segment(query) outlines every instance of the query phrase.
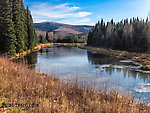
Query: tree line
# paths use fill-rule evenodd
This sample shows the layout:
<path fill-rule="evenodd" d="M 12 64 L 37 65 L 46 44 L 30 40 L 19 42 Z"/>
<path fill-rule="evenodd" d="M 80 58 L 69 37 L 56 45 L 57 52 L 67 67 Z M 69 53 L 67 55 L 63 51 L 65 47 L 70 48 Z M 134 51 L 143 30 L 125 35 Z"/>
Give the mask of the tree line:
<path fill-rule="evenodd" d="M 23 2 L 23 0 L 1 0 L 0 3 L 0 40 L 0 53 L 5 54 L 3 53 L 7 53 L 9 55 L 14 55 L 17 53 L 23 52 L 24 51 L 28 49 L 33 49 L 36 44 L 37 44 L 37 40 L 35 31 L 32 18 L 30 11 L 28 7 L 25 8 Z"/>
<path fill-rule="evenodd" d="M 87 44 L 91 46 L 95 46 L 109 48 L 121 50 L 131 51 L 136 52 L 145 52 L 149 50 L 150 48 L 150 23 L 147 17 L 147 19 L 146 20 L 137 18 L 129 19 L 131 20 L 127 19 L 123 20 L 117 23 L 114 22 L 113 19 L 109 22 L 105 23 L 103 19 L 94 26 L 91 32 L 89 32 Z"/>
<path fill-rule="evenodd" d="M 69 35 L 65 37 L 61 38 L 50 38 L 48 34 L 48 32 L 46 32 L 46 36 L 44 37 L 41 35 L 39 35 L 38 43 L 86 43 L 87 41 L 87 37 L 83 37 L 78 35 Z"/>
<path fill-rule="evenodd" d="M 70 36 L 66 36 L 65 38 L 59 38 L 57 39 L 57 43 L 86 43 L 87 41 L 87 37 L 83 37 L 78 35 L 68 35 Z"/>

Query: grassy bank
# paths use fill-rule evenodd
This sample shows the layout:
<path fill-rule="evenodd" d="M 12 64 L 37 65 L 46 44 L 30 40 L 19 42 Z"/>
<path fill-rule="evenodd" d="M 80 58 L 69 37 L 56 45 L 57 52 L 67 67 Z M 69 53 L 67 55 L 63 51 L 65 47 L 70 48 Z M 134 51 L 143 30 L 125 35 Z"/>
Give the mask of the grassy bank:
<path fill-rule="evenodd" d="M 150 71 L 150 54 L 144 54 L 131 52 L 121 51 L 117 51 L 109 49 L 94 47 L 89 46 L 85 46 L 79 45 L 81 46 L 77 46 L 83 49 L 87 49 L 89 51 L 94 51 L 106 54 L 106 55 L 110 55 L 115 56 L 121 59 L 127 59 L 131 60 L 135 62 L 140 62 L 138 63 L 142 64 L 141 69 L 146 71 Z"/>
<path fill-rule="evenodd" d="M 0 112 L 15 112 L 38 113 L 62 113 L 60 112 L 67 113 L 130 113 L 148 113 L 150 112 L 150 108 L 145 105 L 146 104 L 139 103 L 135 103 L 133 99 L 123 96 L 119 96 L 118 94 L 114 93 L 109 93 L 100 91 L 96 91 L 90 88 L 85 88 L 81 87 L 76 83 L 70 83 L 66 84 L 62 82 L 57 78 L 53 78 L 44 74 L 39 74 L 33 71 L 34 70 L 29 70 L 27 66 L 23 64 L 16 64 L 9 61 L 8 59 L 0 57 L 0 99 L 1 97 L 0 106 Z M 35 105 L 33 106 L 23 106 L 23 105 L 31 103 Z M 11 105 L 10 107 L 8 106 Z"/>
<path fill-rule="evenodd" d="M 85 43 L 48 43 L 44 44 L 40 44 L 36 46 L 32 49 L 30 49 L 26 51 L 25 51 L 22 53 L 18 53 L 13 57 L 11 58 L 14 59 L 23 58 L 25 56 L 31 53 L 38 51 L 42 48 L 55 45 L 66 46 L 84 46 L 87 44 Z"/>

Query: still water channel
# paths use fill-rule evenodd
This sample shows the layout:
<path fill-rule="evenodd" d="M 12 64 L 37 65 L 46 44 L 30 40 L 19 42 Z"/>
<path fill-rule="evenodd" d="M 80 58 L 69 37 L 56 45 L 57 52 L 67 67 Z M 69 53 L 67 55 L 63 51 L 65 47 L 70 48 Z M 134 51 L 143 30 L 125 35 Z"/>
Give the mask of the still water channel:
<path fill-rule="evenodd" d="M 34 53 L 26 57 L 28 63 L 31 68 L 38 72 L 43 73 L 54 76 L 58 76 L 61 79 L 66 82 L 75 81 L 77 81 L 84 86 L 93 87 L 96 89 L 99 89 L 109 91 L 116 91 L 120 94 L 127 94 L 134 95 L 134 97 L 139 99 L 143 101 L 149 101 L 150 99 L 150 74 L 144 74 L 140 72 L 137 72 L 138 68 L 139 68 L 139 64 L 127 60 L 119 59 L 99 53 L 87 51 L 88 50 L 77 48 L 79 47 L 74 47 L 60 46 L 62 47 L 55 46 L 51 46 L 53 47 L 44 48 L 39 51 L 40 52 Z"/>

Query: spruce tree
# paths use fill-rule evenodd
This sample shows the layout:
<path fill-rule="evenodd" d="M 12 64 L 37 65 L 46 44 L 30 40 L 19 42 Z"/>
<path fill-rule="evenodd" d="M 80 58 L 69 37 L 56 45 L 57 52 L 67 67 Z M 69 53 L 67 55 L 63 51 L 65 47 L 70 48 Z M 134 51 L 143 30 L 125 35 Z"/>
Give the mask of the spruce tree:
<path fill-rule="evenodd" d="M 43 36 L 41 34 L 39 37 L 39 43 L 44 44 L 45 41 L 44 40 Z"/>
<path fill-rule="evenodd" d="M 50 42 L 49 36 L 47 31 L 46 33 L 46 37 L 45 37 L 48 43 L 49 42 Z"/>
<path fill-rule="evenodd" d="M 26 11 L 27 21 L 27 25 L 28 39 L 28 49 L 33 49 L 34 47 L 37 43 L 37 38 L 34 27 L 32 17 L 29 9 L 27 6 Z"/>
<path fill-rule="evenodd" d="M 0 39 L 0 44 L 1 48 L 0 49 L 0 53 L 2 53 L 2 54 L 6 53 L 9 55 L 15 55 L 16 51 L 18 53 L 20 53 L 28 49 L 29 48 L 31 49 L 36 45 L 37 41 L 35 32 L 31 15 L 29 9 L 26 10 L 23 3 L 23 0 L 6 0 L 2 1 L 2 0 L 0 2 Z"/>
<path fill-rule="evenodd" d="M 20 9 L 21 16 L 21 20 L 23 24 L 23 31 L 22 29 L 24 40 L 25 46 L 24 50 L 27 50 L 28 48 L 28 32 L 27 23 L 27 19 L 26 10 L 23 3 L 23 0 L 21 0 L 21 11 Z"/>
<path fill-rule="evenodd" d="M 25 26 L 25 22 L 23 20 L 23 15 L 22 17 L 23 13 L 22 15 L 23 12 L 21 6 L 21 0 L 13 0 L 12 8 L 13 14 L 13 19 L 15 31 L 15 34 L 17 39 L 17 43 L 16 45 L 17 49 L 17 53 L 20 53 L 27 49 L 26 46 L 25 41 L 26 35 L 26 31 L 24 27 Z"/>
<path fill-rule="evenodd" d="M 138 52 L 144 52 L 150 50 L 150 23 L 147 18 L 146 23 L 143 19 L 139 20 L 138 16 L 137 18 L 130 19 L 130 21 L 127 19 L 121 21 L 116 24 L 116 22 L 115 24 L 112 18 L 111 22 L 107 22 L 107 23 L 106 27 L 102 18 L 101 22 L 98 22 L 92 30 L 93 31 L 89 33 L 88 38 L 87 44 L 93 46 L 104 47 L 116 49 L 131 51 Z"/>
<path fill-rule="evenodd" d="M 3 53 L 7 53 L 9 55 L 15 55 L 16 51 L 16 47 L 15 46 L 16 42 L 16 38 L 14 29 L 14 25 L 12 24 L 14 24 L 12 20 L 12 16 L 11 1 L 9 0 L 1 0 L 0 3 L 0 13 L 1 11 L 0 16 L 0 44 L 1 46 L 0 51 Z"/>

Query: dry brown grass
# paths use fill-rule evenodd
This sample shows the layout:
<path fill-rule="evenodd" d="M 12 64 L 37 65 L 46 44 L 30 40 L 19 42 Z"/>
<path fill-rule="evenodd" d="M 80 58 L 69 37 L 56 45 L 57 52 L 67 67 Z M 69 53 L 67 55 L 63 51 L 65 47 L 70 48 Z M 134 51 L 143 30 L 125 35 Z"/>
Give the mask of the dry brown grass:
<path fill-rule="evenodd" d="M 14 57 L 13 55 L 12 59 L 24 58 L 23 57 L 32 53 L 38 51 L 42 48 L 44 48 L 50 46 L 56 45 L 63 46 L 84 46 L 88 43 L 51 43 L 41 44 L 42 43 L 39 44 L 32 49 L 30 49 L 21 53 L 17 53 Z"/>
<path fill-rule="evenodd" d="M 95 91 L 94 89 L 88 88 L 83 88 L 79 86 L 75 83 L 70 84 L 66 84 L 62 82 L 57 78 L 53 78 L 44 74 L 39 74 L 29 69 L 26 65 L 13 63 L 8 60 L 8 59 L 0 57 L 0 96 L 2 100 L 0 102 L 0 112 L 15 112 L 38 113 L 150 113 L 150 108 L 148 107 L 144 104 L 139 103 L 135 103 L 134 100 L 124 96 L 119 96 L 118 94 L 114 93 L 110 93 L 99 91 Z M 5 104 L 12 103 L 11 100 L 18 102 L 19 104 L 20 100 L 23 104 L 27 101 L 33 102 L 39 105 L 38 107 L 4 107 Z"/>

